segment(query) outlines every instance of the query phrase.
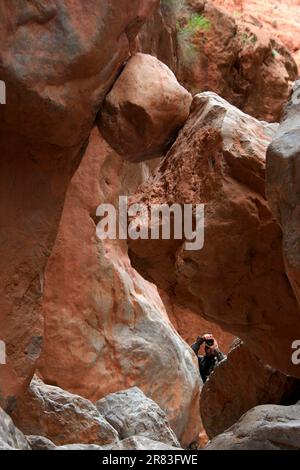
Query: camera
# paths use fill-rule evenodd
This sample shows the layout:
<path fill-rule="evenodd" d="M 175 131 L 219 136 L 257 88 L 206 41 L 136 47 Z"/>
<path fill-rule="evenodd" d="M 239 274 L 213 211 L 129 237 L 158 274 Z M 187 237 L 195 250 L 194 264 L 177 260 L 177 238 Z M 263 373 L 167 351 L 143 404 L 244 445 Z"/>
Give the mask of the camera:
<path fill-rule="evenodd" d="M 206 345 L 209 346 L 213 346 L 214 342 L 214 340 L 212 339 L 206 339 L 205 342 Z"/>

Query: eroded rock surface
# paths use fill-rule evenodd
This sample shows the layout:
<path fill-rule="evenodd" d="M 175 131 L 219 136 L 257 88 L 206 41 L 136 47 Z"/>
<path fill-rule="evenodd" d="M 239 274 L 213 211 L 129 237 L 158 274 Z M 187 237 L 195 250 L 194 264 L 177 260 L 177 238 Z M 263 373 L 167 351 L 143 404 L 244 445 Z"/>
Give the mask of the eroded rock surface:
<path fill-rule="evenodd" d="M 182 304 L 195 311 L 206 319 L 217 323 L 225 330 L 243 339 L 248 347 L 264 362 L 288 374 L 299 376 L 299 367 L 291 363 L 291 345 L 294 339 L 300 337 L 299 310 L 290 285 L 285 275 L 281 249 L 282 237 L 279 225 L 275 222 L 265 197 L 264 187 L 265 171 L 265 152 L 278 126 L 259 121 L 243 113 L 213 93 L 204 93 L 196 96 L 192 105 L 192 113 L 176 142 L 163 160 L 156 173 L 147 183 L 141 186 L 130 202 L 147 204 L 205 204 L 204 245 L 202 249 L 187 251 L 184 240 L 129 240 L 130 254 L 134 267 L 172 295 L 173 301 Z M 143 226 L 144 220 L 136 218 L 136 222 Z"/>

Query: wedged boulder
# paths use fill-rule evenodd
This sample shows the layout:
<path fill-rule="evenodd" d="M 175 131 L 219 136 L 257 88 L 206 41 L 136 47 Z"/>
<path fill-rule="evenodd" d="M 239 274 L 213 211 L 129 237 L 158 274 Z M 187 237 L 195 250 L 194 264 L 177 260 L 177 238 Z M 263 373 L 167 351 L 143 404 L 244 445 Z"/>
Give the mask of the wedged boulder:
<path fill-rule="evenodd" d="M 21 431 L 15 426 L 11 418 L 0 408 L 0 450 L 30 450 L 30 447 L 25 437 Z"/>
<path fill-rule="evenodd" d="M 295 83 L 293 92 L 283 114 L 282 120 L 273 140 L 268 149 L 267 154 L 266 181 L 266 190 L 268 199 L 270 206 L 282 229 L 283 237 L 283 251 L 286 271 L 300 306 L 300 197 L 299 193 L 300 177 L 300 80 Z M 300 339 L 300 336 L 295 333 L 294 339 Z"/>
<path fill-rule="evenodd" d="M 151 55 L 138 53 L 129 60 L 120 76 L 107 96 L 102 107 L 98 120 L 98 125 L 103 136 L 114 150 L 128 160 L 137 162 L 163 155 L 169 148 L 175 139 L 178 131 L 188 118 L 192 97 L 188 91 L 180 85 L 172 71 L 164 64 Z"/>
<path fill-rule="evenodd" d="M 2 249 L 0 263 L 0 339 L 7 343 L 7 364 L 1 367 L 0 382 L 0 406 L 8 410 L 12 408 L 18 395 L 22 393 L 30 381 L 41 350 L 43 335 L 43 320 L 40 309 L 40 301 L 44 287 L 44 270 L 56 237 L 66 191 L 71 177 L 82 157 L 91 129 L 104 97 L 116 78 L 124 61 L 129 57 L 131 44 L 142 23 L 158 4 L 158 0 L 121 0 L 117 2 L 109 0 L 62 0 L 58 2 L 53 0 L 17 1 L 3 0 L 1 4 L 0 17 L 1 66 L 0 79 L 6 83 L 6 104 L 0 106 L 0 179 L 1 195 L 0 218 L 0 236 Z"/>
<path fill-rule="evenodd" d="M 160 11 L 149 18 L 139 36 L 141 51 L 150 51 L 171 67 L 181 84 L 193 94 L 209 90 L 218 94 L 247 113 L 257 118 L 273 122 L 279 120 L 282 109 L 289 95 L 292 81 L 297 78 L 297 66 L 290 52 L 274 34 L 255 21 L 229 14 L 209 1 L 201 0 L 185 0 L 177 1 L 161 0 Z"/>
<path fill-rule="evenodd" d="M 207 433 L 210 439 L 223 432 L 239 420 L 239 418 L 250 409 L 258 405 L 269 404 L 291 404 L 293 400 L 297 401 L 300 395 L 300 380 L 287 376 L 262 363 L 242 342 L 238 342 L 230 351 L 226 360 L 221 362 L 211 375 L 204 385 L 201 392 L 200 406 L 202 422 Z"/>
<path fill-rule="evenodd" d="M 52 450 L 56 449 L 56 447 L 54 443 L 49 439 L 43 436 L 27 435 L 26 434 L 26 439 L 28 442 L 32 450 Z"/>
<path fill-rule="evenodd" d="M 113 451 L 116 450 L 182 450 L 182 448 L 178 446 L 178 447 L 173 446 L 169 444 L 162 442 L 155 441 L 143 436 L 135 436 L 124 439 L 109 449 Z"/>
<path fill-rule="evenodd" d="M 132 387 L 130 389 L 111 394 L 96 402 L 96 406 L 101 415 L 117 430 L 120 440 L 135 436 L 142 436 L 152 440 L 157 441 L 177 447 L 181 447 L 174 433 L 171 429 L 166 415 L 156 403 L 150 399 L 137 387 Z"/>
<path fill-rule="evenodd" d="M 149 209 L 154 204 L 204 204 L 204 245 L 200 250 L 203 232 L 200 212 L 198 231 L 198 246 L 187 247 L 185 238 L 165 240 L 145 239 L 129 240 L 129 253 L 134 267 L 145 277 L 170 294 L 174 303 L 182 304 L 212 322 L 219 324 L 221 328 L 241 338 L 245 343 L 262 361 L 287 374 L 300 377 L 299 367 L 291 362 L 292 343 L 295 338 L 300 338 L 299 308 L 285 273 L 281 248 L 282 238 L 281 231 L 270 210 L 265 195 L 265 153 L 278 125 L 261 122 L 245 114 L 213 93 L 207 92 L 198 95 L 194 98 L 191 115 L 175 143 L 160 164 L 153 177 L 140 187 L 129 203 L 141 203 Z M 148 221 L 144 214 L 139 217 L 131 217 L 142 233 Z M 195 227 L 195 208 L 193 218 Z"/>
<path fill-rule="evenodd" d="M 22 398 L 18 400 L 18 404 L 12 415 L 15 423 L 25 434 L 45 437 L 51 440 L 54 444 L 59 445 L 78 443 L 83 443 L 103 445 L 116 442 L 118 439 L 118 435 L 114 428 L 102 417 L 95 406 L 88 400 L 80 396 L 72 394 L 58 387 L 44 384 L 40 379 L 33 378 L 29 388 Z"/>
<path fill-rule="evenodd" d="M 90 399 L 94 402 L 113 392 L 137 386 L 150 398 L 154 400 L 167 415 L 171 426 L 183 445 L 187 446 L 197 438 L 200 426 L 199 398 L 200 382 L 196 361 L 193 354 L 171 325 L 165 309 L 155 286 L 142 278 L 132 267 L 128 257 L 126 241 L 101 240 L 96 237 L 96 225 L 100 219 L 96 217 L 96 207 L 102 203 L 111 203 L 117 208 L 119 195 L 130 194 L 151 173 L 145 164 L 134 165 L 124 162 L 108 146 L 95 128 L 91 134 L 90 143 L 80 166 L 71 183 L 67 196 L 57 241 L 47 267 L 43 308 L 45 319 L 45 337 L 42 356 L 39 362 L 39 372 L 45 381 Z"/>
<path fill-rule="evenodd" d="M 300 404 L 290 406 L 270 405 L 263 405 L 255 407 L 242 416 L 239 421 L 225 432 L 215 437 L 205 448 L 205 450 L 300 450 Z"/>

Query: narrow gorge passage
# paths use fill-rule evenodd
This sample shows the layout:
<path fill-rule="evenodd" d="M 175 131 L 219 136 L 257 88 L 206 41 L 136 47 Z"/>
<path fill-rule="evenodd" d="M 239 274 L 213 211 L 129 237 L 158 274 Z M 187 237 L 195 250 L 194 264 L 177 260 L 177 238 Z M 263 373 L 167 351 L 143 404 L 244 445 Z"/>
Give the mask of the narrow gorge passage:
<path fill-rule="evenodd" d="M 300 201 L 299 197 L 300 113 L 300 0 L 78 0 L 0 0 L 0 280 L 0 450 L 46 451 L 63 450 L 97 451 L 111 463 L 116 451 L 159 451 L 161 455 L 183 455 L 209 455 L 203 450 L 300 450 Z"/>

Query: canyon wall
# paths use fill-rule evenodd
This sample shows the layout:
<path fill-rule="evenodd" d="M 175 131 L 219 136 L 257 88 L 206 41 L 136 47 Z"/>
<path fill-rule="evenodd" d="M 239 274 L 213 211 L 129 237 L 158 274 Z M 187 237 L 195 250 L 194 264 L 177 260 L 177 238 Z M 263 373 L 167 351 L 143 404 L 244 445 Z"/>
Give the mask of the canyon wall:
<path fill-rule="evenodd" d="M 146 18 L 159 3 L 155 0 L 123 0 L 117 4 L 100 0 L 89 0 L 83 3 L 79 0 L 49 1 L 40 0 L 32 2 L 3 0 L 0 7 L 1 78 L 6 84 L 7 104 L 0 108 L 1 199 L 0 218 L 1 257 L 0 266 L 1 279 L 0 322 L 1 340 L 6 342 L 7 364 L 1 367 L 0 384 L 0 404 L 8 409 L 14 405 L 16 398 L 29 383 L 42 347 L 43 331 L 43 316 L 39 306 L 44 287 L 44 270 L 55 240 L 66 191 L 70 178 L 81 160 L 97 112 L 105 95 L 113 83 L 123 63 L 129 56 L 132 41 Z"/>
<path fill-rule="evenodd" d="M 155 286 L 145 280 L 131 267 L 127 252 L 126 241 L 110 240 L 98 240 L 96 233 L 96 207 L 103 202 L 118 205 L 118 196 L 128 194 L 150 173 L 146 165 L 134 166 L 121 160 L 94 129 L 85 155 L 68 191 L 57 240 L 47 268 L 43 308 L 45 323 L 45 335 L 43 352 L 38 369 L 46 383 L 54 384 L 95 401 L 112 392 L 137 385 L 166 411 L 172 426 L 181 440 L 186 445 L 196 439 L 200 424 L 199 409 L 200 380 L 193 353 L 176 333 L 169 320 L 166 311 Z"/>

